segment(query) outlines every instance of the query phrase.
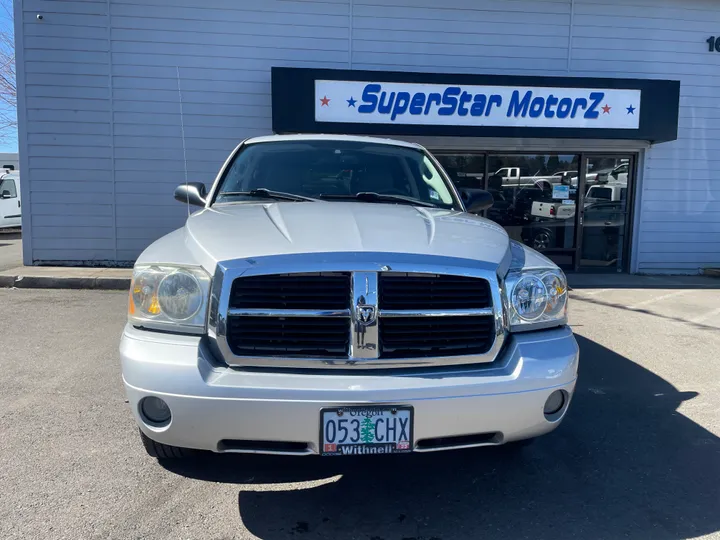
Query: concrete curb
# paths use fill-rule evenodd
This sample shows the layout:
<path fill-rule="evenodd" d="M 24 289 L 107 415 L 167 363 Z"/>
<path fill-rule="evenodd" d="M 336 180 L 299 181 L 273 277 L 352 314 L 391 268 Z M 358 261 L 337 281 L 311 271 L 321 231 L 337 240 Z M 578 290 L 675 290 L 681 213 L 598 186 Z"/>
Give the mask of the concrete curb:
<path fill-rule="evenodd" d="M 52 289 L 66 289 L 77 290 L 81 289 L 100 290 L 129 290 L 131 281 L 130 278 L 110 277 L 87 277 L 65 276 L 0 275 L 0 288 Z"/>

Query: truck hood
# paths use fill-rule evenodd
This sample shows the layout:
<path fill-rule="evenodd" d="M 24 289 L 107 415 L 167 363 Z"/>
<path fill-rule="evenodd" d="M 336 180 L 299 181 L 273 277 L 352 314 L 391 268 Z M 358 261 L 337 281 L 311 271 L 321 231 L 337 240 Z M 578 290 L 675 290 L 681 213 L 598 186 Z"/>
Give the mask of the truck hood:
<path fill-rule="evenodd" d="M 387 204 L 344 202 L 280 202 L 276 203 L 245 203 L 218 205 L 198 212 L 189 217 L 181 235 L 173 234 L 175 246 L 156 246 L 168 257 L 179 249 L 190 253 L 196 261 L 209 270 L 213 269 L 218 261 L 273 255 L 340 252 L 379 252 L 434 255 L 479 260 L 498 265 L 509 255 L 509 239 L 503 228 L 486 219 L 456 211 Z M 146 253 L 140 258 L 157 260 L 163 255 Z M 185 246 L 178 246 L 177 241 L 182 234 Z"/>

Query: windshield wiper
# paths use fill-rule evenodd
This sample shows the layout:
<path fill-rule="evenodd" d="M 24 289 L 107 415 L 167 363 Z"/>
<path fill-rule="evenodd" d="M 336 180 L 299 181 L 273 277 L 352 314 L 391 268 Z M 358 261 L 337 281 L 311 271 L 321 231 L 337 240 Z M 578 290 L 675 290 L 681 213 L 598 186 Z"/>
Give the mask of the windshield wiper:
<path fill-rule="evenodd" d="M 228 192 L 222 192 L 217 195 L 221 197 L 226 196 L 242 196 L 290 201 L 317 201 L 317 199 L 300 195 L 284 192 L 269 190 L 265 188 L 259 188 L 248 191 Z"/>
<path fill-rule="evenodd" d="M 382 194 L 374 192 L 360 192 L 354 195 L 332 194 L 322 194 L 318 195 L 318 199 L 335 200 L 351 200 L 369 202 L 386 202 L 411 205 L 416 206 L 437 208 L 437 205 L 410 197 L 401 195 L 387 194 Z"/>

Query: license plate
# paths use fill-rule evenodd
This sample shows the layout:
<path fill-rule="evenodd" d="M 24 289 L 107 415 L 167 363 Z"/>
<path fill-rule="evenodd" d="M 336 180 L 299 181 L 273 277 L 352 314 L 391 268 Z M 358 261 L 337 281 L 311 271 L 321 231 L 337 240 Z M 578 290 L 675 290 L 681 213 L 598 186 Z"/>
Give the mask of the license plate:
<path fill-rule="evenodd" d="M 408 406 L 381 406 L 361 407 L 328 408 L 321 411 L 320 433 L 320 444 L 321 454 L 326 456 L 405 453 L 412 451 L 413 408 Z"/>

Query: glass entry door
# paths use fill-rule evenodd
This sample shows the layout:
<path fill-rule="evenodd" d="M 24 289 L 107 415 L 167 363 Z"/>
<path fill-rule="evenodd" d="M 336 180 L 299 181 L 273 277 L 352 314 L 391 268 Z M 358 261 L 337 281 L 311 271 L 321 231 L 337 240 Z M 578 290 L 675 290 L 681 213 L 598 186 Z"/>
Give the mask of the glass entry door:
<path fill-rule="evenodd" d="M 587 269 L 617 271 L 627 271 L 627 251 L 629 231 L 632 187 L 634 172 L 634 155 L 611 155 L 605 156 L 583 155 L 583 166 L 585 172 L 581 191 L 582 205 L 580 224 L 581 235 L 579 239 L 579 269 Z"/>

